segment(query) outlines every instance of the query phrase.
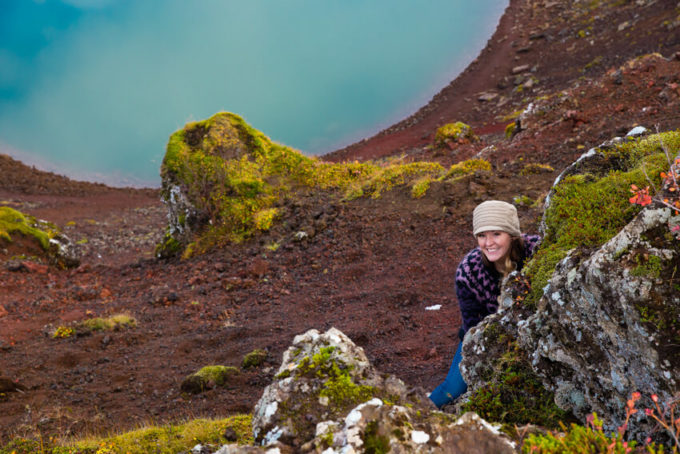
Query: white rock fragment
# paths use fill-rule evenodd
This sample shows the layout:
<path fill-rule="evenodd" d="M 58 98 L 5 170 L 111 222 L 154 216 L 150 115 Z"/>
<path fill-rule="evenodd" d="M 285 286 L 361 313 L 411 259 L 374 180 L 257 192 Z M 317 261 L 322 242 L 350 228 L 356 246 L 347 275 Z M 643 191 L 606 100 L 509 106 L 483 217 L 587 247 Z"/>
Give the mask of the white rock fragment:
<path fill-rule="evenodd" d="M 414 443 L 419 444 L 423 444 L 428 442 L 430 438 L 429 434 L 426 433 L 422 431 L 414 431 L 412 432 L 411 433 L 411 438 Z"/>
<path fill-rule="evenodd" d="M 425 310 L 430 311 L 436 311 L 440 310 L 442 306 L 441 304 L 436 304 L 438 305 L 434 305 L 426 307 Z"/>

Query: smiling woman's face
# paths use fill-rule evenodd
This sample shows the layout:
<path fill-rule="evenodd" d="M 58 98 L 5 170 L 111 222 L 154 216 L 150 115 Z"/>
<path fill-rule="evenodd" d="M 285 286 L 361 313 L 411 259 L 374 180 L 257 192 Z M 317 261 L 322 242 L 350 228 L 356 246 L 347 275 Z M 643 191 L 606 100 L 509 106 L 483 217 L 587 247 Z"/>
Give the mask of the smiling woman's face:
<path fill-rule="evenodd" d="M 481 232 L 476 235 L 478 245 L 488 261 L 493 263 L 503 259 L 509 254 L 512 238 L 507 232 L 501 231 L 484 231 L 486 232 Z"/>

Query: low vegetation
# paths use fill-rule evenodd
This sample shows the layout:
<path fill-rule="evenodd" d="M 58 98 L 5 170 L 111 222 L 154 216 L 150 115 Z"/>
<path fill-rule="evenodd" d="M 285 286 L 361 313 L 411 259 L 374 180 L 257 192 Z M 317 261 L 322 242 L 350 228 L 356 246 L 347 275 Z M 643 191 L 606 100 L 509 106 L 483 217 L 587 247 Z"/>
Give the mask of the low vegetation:
<path fill-rule="evenodd" d="M 98 317 L 84 320 L 80 322 L 67 326 L 58 326 L 52 333 L 52 337 L 57 338 L 67 338 L 76 335 L 87 335 L 99 331 L 117 331 L 123 329 L 136 327 L 137 323 L 134 318 L 126 314 L 117 314 L 106 318 Z"/>
<path fill-rule="evenodd" d="M 101 437 L 91 437 L 78 440 L 65 441 L 55 440 L 36 440 L 20 438 L 15 439 L 0 449 L 0 454 L 115 454 L 119 453 L 134 454 L 171 454 L 189 451 L 198 444 L 212 446 L 216 449 L 223 444 L 234 443 L 241 445 L 253 444 L 251 415 L 237 415 L 228 418 L 220 419 L 197 419 L 181 424 L 143 427 L 129 432 Z"/>

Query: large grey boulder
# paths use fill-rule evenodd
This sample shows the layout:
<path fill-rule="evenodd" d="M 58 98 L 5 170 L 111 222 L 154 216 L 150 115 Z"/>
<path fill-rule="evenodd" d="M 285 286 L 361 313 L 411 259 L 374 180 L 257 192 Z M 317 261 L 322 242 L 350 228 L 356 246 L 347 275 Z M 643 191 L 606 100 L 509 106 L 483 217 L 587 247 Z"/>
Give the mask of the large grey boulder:
<path fill-rule="evenodd" d="M 594 411 L 613 429 L 622 424 L 625 418 L 625 405 L 632 392 L 638 391 L 647 396 L 655 392 L 663 402 L 677 392 L 680 373 L 680 347 L 678 343 L 680 323 L 680 294 L 674 281 L 680 261 L 678 241 L 667 233 L 672 210 L 666 208 L 644 210 L 616 236 L 584 260 L 581 252 L 575 250 L 558 265 L 535 314 L 519 324 L 519 342 L 529 354 L 533 368 L 540 374 L 545 385 L 555 392 L 556 403 L 562 408 L 570 410 L 581 420 Z M 644 425 L 631 424 L 629 431 L 646 431 Z M 652 407 L 651 402 L 643 401 L 640 406 Z"/>

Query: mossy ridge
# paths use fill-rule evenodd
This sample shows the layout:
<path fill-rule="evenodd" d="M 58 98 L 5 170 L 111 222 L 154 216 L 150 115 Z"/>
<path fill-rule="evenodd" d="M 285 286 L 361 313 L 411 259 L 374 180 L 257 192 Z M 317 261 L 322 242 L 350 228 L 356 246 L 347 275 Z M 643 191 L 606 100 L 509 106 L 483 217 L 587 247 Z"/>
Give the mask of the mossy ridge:
<path fill-rule="evenodd" d="M 149 453 L 172 454 L 179 452 L 187 452 L 197 444 L 209 445 L 217 447 L 234 441 L 225 439 L 224 434 L 228 428 L 236 434 L 236 442 L 240 445 L 252 445 L 254 441 L 252 434 L 252 416 L 242 414 L 220 419 L 206 419 L 200 418 L 183 423 L 144 427 L 117 435 L 95 436 L 74 440 L 35 440 L 24 438 L 16 438 L 0 448 L 0 454 L 33 454 L 37 452 L 48 454 L 103 454 L 116 453 L 145 454 Z"/>
<path fill-rule="evenodd" d="M 467 402 L 463 404 L 462 410 L 477 412 L 483 419 L 503 424 L 506 431 L 511 434 L 513 433 L 512 425 L 530 423 L 551 428 L 557 427 L 563 421 L 570 419 L 570 415 L 559 408 L 554 402 L 554 394 L 546 390 L 538 377 L 532 370 L 528 360 L 515 339 L 497 323 L 491 323 L 486 326 L 484 331 L 485 345 L 487 349 L 494 349 L 499 351 L 498 357 L 481 371 L 480 376 L 487 384 L 474 391 Z"/>
<path fill-rule="evenodd" d="M 371 162 L 361 163 L 327 163 L 308 157 L 288 147 L 271 142 L 265 135 L 251 127 L 240 116 L 223 111 L 204 121 L 190 123 L 170 137 L 161 171 L 164 181 L 174 181 L 181 185 L 203 219 L 194 243 L 185 245 L 169 231 L 156 252 L 162 256 L 171 256 L 181 251 L 185 257 L 206 251 L 212 247 L 241 242 L 259 231 L 268 231 L 282 214 L 278 208 L 284 196 L 301 189 L 318 189 L 337 192 L 341 198 L 347 201 L 366 196 L 376 198 L 396 186 L 413 184 L 413 197 L 422 197 L 428 189 L 427 179 L 440 180 L 444 177 L 461 176 L 482 169 L 490 169 L 488 162 L 474 159 L 471 165 L 457 164 L 447 172 L 439 163 L 421 162 L 380 165 Z M 163 185 L 162 195 L 165 200 L 172 200 L 172 187 Z M 187 222 L 186 217 L 180 217 L 179 223 Z"/>
<path fill-rule="evenodd" d="M 0 241 L 12 242 L 12 234 L 20 234 L 26 237 L 34 238 L 45 252 L 49 250 L 49 240 L 57 233 L 55 227 L 45 223 L 39 223 L 35 218 L 26 215 L 12 208 L 5 206 L 0 206 Z"/>
<path fill-rule="evenodd" d="M 619 232 L 639 212 L 641 208 L 628 202 L 631 183 L 641 187 L 648 186 L 647 175 L 658 188 L 660 181 L 659 173 L 669 166 L 661 144 L 672 150 L 680 148 L 680 132 L 666 132 L 622 143 L 609 150 L 601 150 L 601 160 L 596 167 L 583 168 L 586 173 L 567 176 L 555 187 L 551 202 L 544 216 L 546 227 L 545 236 L 538 250 L 525 268 L 525 273 L 532 281 L 532 290 L 525 302 L 534 306 L 542 295 L 542 290 L 552 275 L 555 267 L 573 247 L 590 248 L 599 247 Z"/>

